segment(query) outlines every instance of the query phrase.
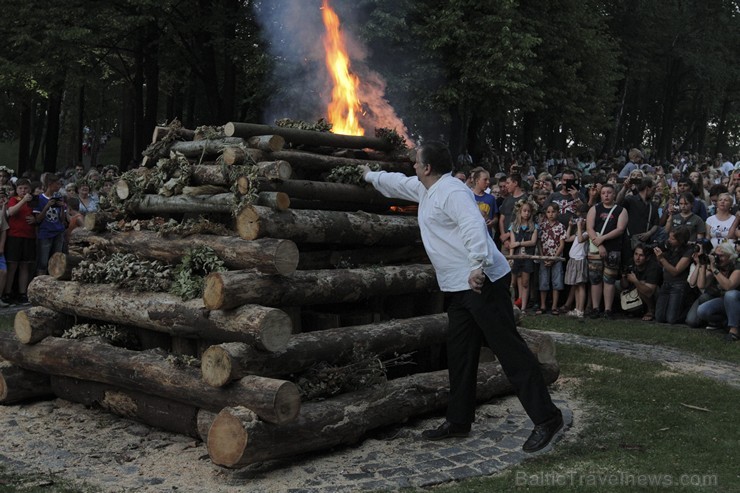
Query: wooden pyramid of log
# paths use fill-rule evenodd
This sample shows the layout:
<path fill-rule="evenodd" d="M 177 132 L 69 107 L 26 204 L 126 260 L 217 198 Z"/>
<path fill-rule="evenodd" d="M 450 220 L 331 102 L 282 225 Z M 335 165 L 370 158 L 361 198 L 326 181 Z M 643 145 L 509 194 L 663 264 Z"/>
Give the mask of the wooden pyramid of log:
<path fill-rule="evenodd" d="M 106 212 L 87 214 L 84 228 L 73 232 L 69 254 L 53 256 L 49 276 L 35 277 L 27 293 L 34 306 L 17 314 L 14 333 L 0 333 L 0 402 L 8 404 L 53 396 L 100 407 L 122 416 L 205 440 L 213 463 L 234 468 L 354 442 L 370 430 L 446 407 L 447 378 L 442 351 L 447 323 L 443 299 L 419 239 L 418 226 L 412 204 L 386 198 L 370 188 L 325 181 L 326 176 L 334 167 L 372 163 L 383 169 L 413 174 L 409 153 L 393 151 L 386 140 L 242 123 L 227 123 L 222 136 L 206 136 L 183 128 L 157 127 L 146 163 L 136 173 L 147 174 L 155 160 L 176 155 L 189 161 L 192 186 L 211 187 L 213 194 L 138 195 L 123 181 L 112 191 L 125 205 L 128 220 L 158 216 L 180 219 L 206 214 L 229 226 L 231 234 L 160 235 L 149 230 L 107 231 L 106 224 L 121 218 Z M 130 253 L 175 265 L 191 247 L 205 245 L 214 250 L 229 270 L 207 275 L 202 299 L 186 301 L 170 293 L 126 291 L 107 284 L 87 284 L 69 279 L 92 246 L 108 253 Z M 413 364 L 388 374 L 389 380 L 317 400 L 303 402 L 295 377 L 321 363 L 344 365 L 359 349 L 381 360 L 410 354 Z M 140 341 L 140 349 L 120 348 L 101 338 L 70 339 L 61 337 L 71 326 L 83 322 L 122 326 Z M 478 398 L 483 401 L 512 389 L 495 361 L 480 364 Z M 539 358 L 548 383 L 559 374 L 551 338 L 523 330 L 524 338 Z M 234 193 L 257 197 L 234 215 Z"/>

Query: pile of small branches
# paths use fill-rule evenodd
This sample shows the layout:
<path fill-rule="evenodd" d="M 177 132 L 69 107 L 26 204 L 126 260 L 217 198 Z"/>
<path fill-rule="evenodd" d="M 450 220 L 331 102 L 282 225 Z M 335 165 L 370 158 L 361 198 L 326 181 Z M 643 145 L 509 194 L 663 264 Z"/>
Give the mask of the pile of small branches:
<path fill-rule="evenodd" d="M 326 178 L 326 181 L 340 183 L 362 186 L 367 186 L 367 184 L 362 177 L 362 170 L 359 166 L 353 165 L 346 165 L 333 168 L 332 170 Z M 368 163 L 368 165 L 372 171 L 379 171 L 382 169 L 380 165 L 376 163 Z"/>
<path fill-rule="evenodd" d="M 195 218 L 189 218 L 181 222 L 171 219 L 167 221 L 162 218 L 155 218 L 160 220 L 151 225 L 151 230 L 157 232 L 162 236 L 175 235 L 185 237 L 197 234 L 203 234 L 225 236 L 235 236 L 236 232 L 220 223 L 212 221 L 202 216 Z"/>
<path fill-rule="evenodd" d="M 100 259 L 84 259 L 72 272 L 72 280 L 84 283 L 101 284 L 112 284 L 121 289 L 127 289 L 135 291 L 168 292 L 174 279 L 174 268 L 160 261 L 143 259 L 134 254 L 126 253 L 115 253 L 110 256 Z"/>
<path fill-rule="evenodd" d="M 319 119 L 316 123 L 310 123 L 300 120 L 295 120 L 287 118 L 275 120 L 275 125 L 279 127 L 292 128 L 321 132 L 330 132 L 332 128 L 332 124 L 328 122 L 323 118 Z"/>
<path fill-rule="evenodd" d="M 156 217 L 149 219 L 123 219 L 113 222 L 107 223 L 106 228 L 107 231 L 116 232 L 139 231 L 158 231 L 170 223 L 175 221 L 171 219 L 169 220 L 161 217 Z"/>
<path fill-rule="evenodd" d="M 223 126 L 212 126 L 205 125 L 196 127 L 195 132 L 198 139 L 205 140 L 213 140 L 220 139 L 226 137 Z"/>
<path fill-rule="evenodd" d="M 142 153 L 142 155 L 150 158 L 154 158 L 160 155 L 171 147 L 174 142 L 181 140 L 177 134 L 177 130 L 182 129 L 182 124 L 179 120 L 175 119 L 166 125 L 170 130 L 162 139 L 149 145 Z"/>
<path fill-rule="evenodd" d="M 174 195 L 181 194 L 184 188 L 190 185 L 192 173 L 192 166 L 188 160 L 183 154 L 176 152 L 172 152 L 169 159 L 160 159 L 157 164 L 157 169 L 152 180 L 158 184 L 157 194 L 168 197 Z"/>
<path fill-rule="evenodd" d="M 403 151 L 408 149 L 408 146 L 406 142 L 406 139 L 397 132 L 396 129 L 384 128 L 375 128 L 375 137 L 387 140 L 391 144 L 394 150 L 399 150 Z"/>
<path fill-rule="evenodd" d="M 383 361 L 377 356 L 363 349 L 355 348 L 348 362 L 340 366 L 330 364 L 326 362 L 320 362 L 298 375 L 294 380 L 300 391 L 302 400 L 318 400 L 343 393 L 364 389 L 370 386 L 387 382 L 387 368 L 404 364 L 410 364 L 411 354 L 402 355 Z"/>
<path fill-rule="evenodd" d="M 61 337 L 67 339 L 84 339 L 90 337 L 99 337 L 111 345 L 131 349 L 138 349 L 140 344 L 136 336 L 126 329 L 114 324 L 104 324 L 85 323 L 81 324 L 77 324 L 64 331 Z"/>
<path fill-rule="evenodd" d="M 223 262 L 212 248 L 205 246 L 197 246 L 186 253 L 181 262 L 175 270 L 175 276 L 171 287 L 170 292 L 181 297 L 183 301 L 197 298 L 203 296 L 204 280 L 205 276 L 213 272 L 222 272 L 227 270 Z"/>

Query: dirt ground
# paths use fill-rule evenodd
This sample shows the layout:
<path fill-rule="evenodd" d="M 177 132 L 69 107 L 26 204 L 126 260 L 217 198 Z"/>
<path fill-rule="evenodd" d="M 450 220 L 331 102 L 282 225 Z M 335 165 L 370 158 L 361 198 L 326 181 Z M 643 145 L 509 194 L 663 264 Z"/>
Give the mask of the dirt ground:
<path fill-rule="evenodd" d="M 323 482 L 341 490 L 346 486 L 351 491 L 347 478 L 371 457 L 396 465 L 406 463 L 413 469 L 416 455 L 429 452 L 429 443 L 417 438 L 422 430 L 439 423 L 439 415 L 413 420 L 401 425 L 380 430 L 359 444 L 320 453 L 313 453 L 293 459 L 253 465 L 241 470 L 229 470 L 213 465 L 209 459 L 205 444 L 191 438 L 162 431 L 94 409 L 59 399 L 22 405 L 0 406 L 0 463 L 13 470 L 25 473 L 42 472 L 44 480 L 34 479 L 31 484 L 48 485 L 60 478 L 88 484 L 107 492 L 153 492 L 174 491 L 228 493 L 239 491 L 284 492 L 293 489 L 303 489 L 320 477 Z M 507 397 L 479 406 L 474 432 L 483 435 L 486 427 L 495 427 L 506 414 L 521 409 L 515 398 Z M 566 402 L 573 414 L 574 425 L 565 435 L 564 440 L 577 434 L 584 420 L 583 408 L 573 398 L 570 391 L 575 383 L 562 379 L 554 385 L 553 397 Z"/>

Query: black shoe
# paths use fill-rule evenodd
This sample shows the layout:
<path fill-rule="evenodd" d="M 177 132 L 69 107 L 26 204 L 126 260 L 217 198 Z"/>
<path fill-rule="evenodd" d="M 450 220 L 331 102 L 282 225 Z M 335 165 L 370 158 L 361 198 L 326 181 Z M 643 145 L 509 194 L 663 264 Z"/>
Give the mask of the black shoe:
<path fill-rule="evenodd" d="M 552 439 L 563 426 L 564 422 L 563 423 L 562 413 L 558 410 L 558 415 L 546 422 L 539 425 L 536 425 L 530 436 L 524 444 L 522 448 L 524 451 L 530 453 L 538 451 L 545 447 L 550 443 Z"/>
<path fill-rule="evenodd" d="M 29 305 L 31 304 L 26 294 L 21 294 L 23 295 L 19 295 L 17 299 L 17 304 L 22 305 Z"/>
<path fill-rule="evenodd" d="M 3 295 L 1 299 L 3 303 L 7 306 L 9 306 L 15 304 L 15 303 L 12 298 L 8 295 Z"/>
<path fill-rule="evenodd" d="M 589 314 L 589 318 L 592 319 L 597 319 L 601 317 L 601 315 L 599 311 L 598 310 L 594 310 Z"/>
<path fill-rule="evenodd" d="M 604 319 L 609 320 L 613 320 L 614 318 L 614 316 L 611 310 L 605 310 L 603 316 Z"/>
<path fill-rule="evenodd" d="M 437 428 L 432 430 L 427 430 L 422 432 L 422 437 L 428 440 L 434 441 L 454 437 L 466 437 L 470 434 L 471 424 L 456 424 L 446 421 Z"/>

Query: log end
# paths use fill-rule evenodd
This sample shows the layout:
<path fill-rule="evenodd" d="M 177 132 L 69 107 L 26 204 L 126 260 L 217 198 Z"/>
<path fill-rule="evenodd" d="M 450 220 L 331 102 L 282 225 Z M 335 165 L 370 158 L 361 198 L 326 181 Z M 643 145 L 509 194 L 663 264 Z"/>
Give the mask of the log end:
<path fill-rule="evenodd" d="M 241 195 L 245 195 L 249 192 L 250 188 L 250 179 L 246 176 L 241 176 L 237 178 L 236 182 L 238 193 Z"/>
<path fill-rule="evenodd" d="M 203 299 L 205 307 L 210 310 L 219 310 L 224 306 L 225 300 L 225 290 L 223 278 L 217 271 L 206 276 L 204 283 L 204 292 Z"/>
<path fill-rule="evenodd" d="M 263 350 L 270 352 L 279 352 L 285 350 L 290 340 L 293 330 L 293 324 L 288 314 L 281 310 L 275 309 L 268 311 L 263 320 L 259 340 L 259 344 Z"/>
<path fill-rule="evenodd" d="M 208 348 L 201 356 L 201 367 L 202 379 L 208 384 L 214 387 L 221 387 L 227 384 L 233 379 L 232 372 L 233 367 L 230 354 L 219 345 L 215 345 Z"/>
<path fill-rule="evenodd" d="M 223 127 L 224 134 L 228 137 L 230 137 L 234 136 L 235 132 L 235 126 L 233 122 L 227 122 Z"/>
<path fill-rule="evenodd" d="M 67 267 L 67 255 L 61 252 L 55 252 L 50 258 L 48 264 L 48 268 L 49 274 L 53 277 L 58 280 L 66 280 L 70 278 L 69 273 Z"/>
<path fill-rule="evenodd" d="M 5 403 L 5 402 L 8 398 L 9 393 L 8 390 L 8 385 L 6 380 L 1 370 L 0 373 L 0 403 Z"/>
<path fill-rule="evenodd" d="M 30 319 L 26 310 L 22 310 L 17 313 L 14 320 L 14 329 L 18 340 L 23 344 L 31 344 L 32 342 L 33 332 Z"/>
<path fill-rule="evenodd" d="M 128 199 L 130 195 L 130 191 L 129 184 L 125 180 L 121 179 L 116 182 L 115 187 L 115 192 L 119 199 L 124 200 Z"/>
<path fill-rule="evenodd" d="M 277 176 L 280 180 L 289 180 L 292 175 L 292 167 L 290 163 L 284 160 L 280 160 L 276 162 Z"/>
<path fill-rule="evenodd" d="M 293 382 L 285 381 L 280 387 L 275 397 L 275 403 L 276 423 L 279 424 L 292 422 L 296 419 L 300 411 L 301 403 L 301 398 L 299 389 Z"/>
<path fill-rule="evenodd" d="M 260 237 L 260 218 L 258 212 L 252 206 L 247 206 L 240 211 L 236 219 L 236 231 L 242 239 L 249 240 L 253 240 Z"/>
<path fill-rule="evenodd" d="M 275 251 L 274 259 L 275 269 L 278 274 L 286 276 L 292 274 L 296 271 L 300 255 L 297 245 L 293 241 L 285 240 L 280 242 Z"/>
<path fill-rule="evenodd" d="M 243 408 L 224 408 L 216 417 L 210 427 L 208 432 L 207 447 L 209 455 L 213 463 L 226 467 L 236 467 L 243 465 L 249 440 L 248 425 L 251 421 L 257 421 L 258 417 L 255 413 Z"/>

